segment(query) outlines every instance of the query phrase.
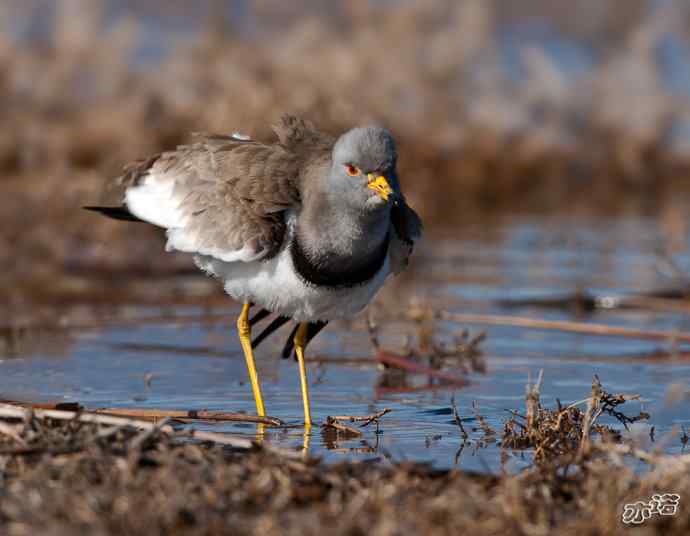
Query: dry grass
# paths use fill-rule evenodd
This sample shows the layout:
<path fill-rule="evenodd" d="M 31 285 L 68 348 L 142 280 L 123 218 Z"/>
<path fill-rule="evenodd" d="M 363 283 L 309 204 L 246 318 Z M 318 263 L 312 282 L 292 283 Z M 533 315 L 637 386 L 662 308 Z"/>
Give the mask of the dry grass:
<path fill-rule="evenodd" d="M 323 464 L 317 460 L 283 455 L 259 447 L 240 451 L 210 444 L 182 442 L 154 427 L 144 432 L 125 426 L 110 427 L 88 422 L 56 420 L 28 415 L 23 419 L 0 420 L 0 532 L 11 535 L 46 534 L 59 536 L 81 532 L 91 534 L 214 534 L 230 532 L 248 534 L 319 534 L 325 526 L 336 534 L 454 534 L 463 529 L 475 534 L 627 534 L 630 528 L 621 522 L 624 504 L 649 500 L 654 493 L 677 493 L 682 497 L 676 516 L 655 516 L 636 529 L 636 533 L 681 535 L 690 531 L 688 497 L 690 493 L 690 457 L 651 455 L 622 444 L 594 443 L 578 464 L 565 471 L 559 454 L 517 475 L 490 476 L 431 469 L 427 466 L 404 463 L 391 465 L 384 462 Z M 624 455 L 640 456 L 651 466 L 642 474 L 633 472 L 622 460 Z M 544 412 L 533 415 L 534 426 L 543 427 L 553 421 Z"/>
<path fill-rule="evenodd" d="M 110 18 L 106 0 L 56 1 L 53 19 L 29 2 L 3 4 L 0 20 L 8 21 L 0 35 L 0 126 L 0 171 L 4 194 L 0 216 L 0 263 L 15 267 L 0 274 L 1 297 L 17 310 L 28 296 L 45 301 L 72 297 L 109 300 L 124 295 L 147 301 L 151 294 L 131 284 L 133 274 L 186 274 L 188 259 L 164 256 L 156 230 L 114 224 L 81 212 L 79 206 L 98 201 L 106 178 L 116 175 L 124 162 L 181 143 L 189 130 L 245 131 L 261 137 L 282 111 L 301 112 L 334 133 L 358 123 L 377 121 L 389 125 L 401 142 L 401 174 L 412 199 L 430 225 L 486 210 L 531 208 L 558 210 L 581 203 L 610 209 L 633 200 L 647 207 L 681 185 L 690 160 L 684 128 L 688 121 L 688 99 L 668 88 L 656 51 L 669 37 L 687 45 L 688 8 L 678 3 L 649 16 L 642 2 L 578 2 L 578 18 L 554 14 L 548 3 L 531 0 L 518 9 L 501 2 L 463 1 L 401 2 L 395 8 L 361 2 L 344 2 L 327 7 L 306 0 L 287 7 L 280 3 L 251 1 L 243 18 L 221 16 L 222 3 L 206 1 L 193 13 L 185 13 L 184 4 L 132 4 L 133 13 L 162 18 L 187 18 L 197 30 L 191 37 L 161 36 L 164 53 L 158 60 L 141 60 L 151 28 L 134 16 Z M 517 47 L 521 76 L 509 76 L 502 66 L 503 35 L 511 25 L 528 23 L 540 14 L 564 37 L 591 45 L 593 68 L 577 76 L 563 70 L 549 50 L 531 40 Z M 44 30 L 31 40 L 9 36 L 33 25 Z M 200 294 L 213 294 L 214 285 L 198 286 Z M 170 294 L 187 292 L 184 285 L 175 285 Z"/>

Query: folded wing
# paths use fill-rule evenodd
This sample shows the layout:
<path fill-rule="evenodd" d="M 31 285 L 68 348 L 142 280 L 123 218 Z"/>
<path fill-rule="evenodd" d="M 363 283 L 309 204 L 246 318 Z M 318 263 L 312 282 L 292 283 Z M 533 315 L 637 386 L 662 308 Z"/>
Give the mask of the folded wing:
<path fill-rule="evenodd" d="M 255 260 L 271 256 L 280 248 L 285 232 L 284 211 L 299 204 L 299 176 L 301 163 L 298 155 L 281 144 L 265 144 L 237 136 L 199 135 L 193 144 L 179 147 L 174 151 L 166 152 L 127 166 L 120 182 L 124 187 L 124 202 L 130 212 L 142 220 L 167 229 L 167 249 L 213 256 L 226 262 Z"/>

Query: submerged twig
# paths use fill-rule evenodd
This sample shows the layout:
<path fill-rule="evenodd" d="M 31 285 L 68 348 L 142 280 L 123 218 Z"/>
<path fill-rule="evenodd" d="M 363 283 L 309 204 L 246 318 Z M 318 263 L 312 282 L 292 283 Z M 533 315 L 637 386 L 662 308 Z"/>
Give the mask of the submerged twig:
<path fill-rule="evenodd" d="M 453 413 L 454 422 L 460 429 L 463 439 L 467 439 L 469 437 L 462 423 L 455 401 L 455 397 L 453 395 L 451 398 L 451 405 Z"/>

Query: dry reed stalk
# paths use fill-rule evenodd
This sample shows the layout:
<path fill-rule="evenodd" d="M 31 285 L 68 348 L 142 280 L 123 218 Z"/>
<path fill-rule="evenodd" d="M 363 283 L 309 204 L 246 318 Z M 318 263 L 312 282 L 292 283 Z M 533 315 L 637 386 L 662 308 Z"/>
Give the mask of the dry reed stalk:
<path fill-rule="evenodd" d="M 438 315 L 441 319 L 464 323 L 522 327 L 530 329 L 553 330 L 591 335 L 615 337 L 625 337 L 652 340 L 675 342 L 685 342 L 690 343 L 690 333 L 656 330 L 645 330 L 600 324 L 593 324 L 581 322 L 549 320 L 506 315 L 493 315 L 466 313 L 454 313 L 446 311 L 439 311 Z"/>
<path fill-rule="evenodd" d="M 97 414 L 119 416 L 138 419 L 155 422 L 164 419 L 172 419 L 187 422 L 193 422 L 198 420 L 216 422 L 239 422 L 256 423 L 274 426 L 280 426 L 284 423 L 279 419 L 273 417 L 265 416 L 250 415 L 242 413 L 222 412 L 216 412 L 204 410 L 177 410 L 155 409 L 127 408 L 99 408 L 89 411 Z"/>
<path fill-rule="evenodd" d="M 0 418 L 23 419 L 32 417 L 39 419 L 74 420 L 82 422 L 98 424 L 109 426 L 127 426 L 143 430 L 157 429 L 166 434 L 174 436 L 186 435 L 204 441 L 209 441 L 241 449 L 248 449 L 253 448 L 254 444 L 248 440 L 217 433 L 192 430 L 183 434 L 178 434 L 169 424 L 160 427 L 148 421 L 84 412 L 77 412 L 60 410 L 40 409 L 35 409 L 5 404 L 0 404 Z"/>
<path fill-rule="evenodd" d="M 537 416 L 540 409 L 540 392 L 543 381 L 544 370 L 540 369 L 537 381 L 534 385 L 530 385 L 530 381 L 526 386 L 526 420 L 528 429 L 535 429 Z"/>
<path fill-rule="evenodd" d="M 578 453 L 578 457 L 582 459 L 590 444 L 590 435 L 592 427 L 597 418 L 601 415 L 602 411 L 601 406 L 601 397 L 602 393 L 601 384 L 595 376 L 592 383 L 592 394 L 588 401 L 587 409 L 584 415 L 582 426 L 582 434 Z"/>
<path fill-rule="evenodd" d="M 172 419 L 184 422 L 204 421 L 217 422 L 242 422 L 264 424 L 274 426 L 280 426 L 284 423 L 279 419 L 273 417 L 252 415 L 243 413 L 225 412 L 219 412 L 204 410 L 178 410 L 143 408 L 99 408 L 87 410 L 80 404 L 76 402 L 60 403 L 35 403 L 7 400 L 0 400 L 0 403 L 32 409 L 61 410 L 80 412 L 86 411 L 91 414 L 107 415 L 141 420 L 155 423 L 164 419 Z"/>

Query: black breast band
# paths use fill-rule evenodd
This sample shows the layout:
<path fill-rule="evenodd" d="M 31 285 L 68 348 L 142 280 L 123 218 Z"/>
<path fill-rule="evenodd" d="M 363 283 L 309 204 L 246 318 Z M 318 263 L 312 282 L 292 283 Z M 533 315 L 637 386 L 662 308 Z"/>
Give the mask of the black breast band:
<path fill-rule="evenodd" d="M 384 264 L 388 251 L 389 237 L 388 233 L 379 248 L 363 263 L 358 263 L 333 255 L 324 254 L 321 258 L 315 259 L 309 257 L 299 242 L 296 233 L 289 246 L 294 268 L 302 280 L 311 285 L 333 289 L 348 288 L 363 284 L 369 281 L 377 274 Z"/>

